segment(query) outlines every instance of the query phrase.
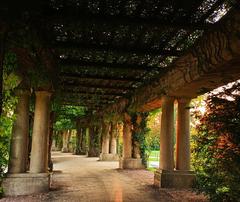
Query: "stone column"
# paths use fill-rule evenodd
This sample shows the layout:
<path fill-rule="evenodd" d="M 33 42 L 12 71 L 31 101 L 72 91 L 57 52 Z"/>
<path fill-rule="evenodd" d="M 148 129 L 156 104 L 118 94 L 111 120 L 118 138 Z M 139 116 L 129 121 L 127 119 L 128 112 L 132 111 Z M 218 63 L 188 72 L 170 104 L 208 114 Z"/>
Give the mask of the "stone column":
<path fill-rule="evenodd" d="M 102 154 L 109 154 L 109 138 L 110 140 L 109 130 L 110 124 L 108 123 L 104 123 L 103 121 L 102 126 Z"/>
<path fill-rule="evenodd" d="M 132 118 L 129 114 L 125 113 L 124 118 L 123 138 L 123 159 L 120 159 L 120 162 L 119 167 L 125 169 L 135 169 L 144 168 L 143 164 L 142 166 L 142 162 L 141 158 L 135 158 L 133 154 L 133 148 L 132 133 L 134 129 L 133 126 L 132 122 Z"/>
<path fill-rule="evenodd" d="M 105 161 L 111 160 L 109 158 L 109 151 L 110 135 L 110 123 L 108 122 L 103 122 L 102 125 L 102 151 L 100 155 L 100 160 Z"/>
<path fill-rule="evenodd" d="M 111 143 L 110 148 L 110 152 L 112 155 L 116 155 L 117 153 L 117 139 L 118 133 L 117 126 L 117 122 L 112 122 L 111 127 L 111 141 L 110 141 Z"/>
<path fill-rule="evenodd" d="M 90 126 L 89 129 L 89 144 L 88 157 L 99 157 L 99 130 L 100 130 L 99 126 Z"/>
<path fill-rule="evenodd" d="M 22 173 L 26 172 L 26 169 L 28 157 L 28 144 L 29 122 L 29 101 L 30 91 L 28 90 L 17 90 L 16 95 L 19 97 L 18 102 L 16 109 L 16 119 L 13 126 L 12 133 L 11 144 L 10 157 L 9 164 L 8 173 Z"/>
<path fill-rule="evenodd" d="M 140 145 L 139 141 L 135 140 L 134 139 L 133 146 L 133 158 L 140 159 L 141 157 Z M 141 115 L 137 114 L 136 116 L 136 120 L 133 127 L 133 133 L 140 133 L 141 131 L 140 125 L 142 121 L 142 119 Z"/>
<path fill-rule="evenodd" d="M 32 139 L 32 149 L 31 154 L 30 169 L 30 173 L 46 173 L 47 169 L 46 162 L 48 162 L 46 159 L 48 155 L 47 156 L 48 146 L 48 133 L 50 106 L 50 99 L 51 93 L 50 93 L 46 91 L 37 91 L 36 94 L 36 101 L 35 106 L 34 121 Z"/>
<path fill-rule="evenodd" d="M 65 132 L 64 130 L 62 135 L 63 141 L 63 146 L 61 150 L 63 152 L 69 152 L 69 138 L 70 134 L 69 130 L 65 130 Z"/>
<path fill-rule="evenodd" d="M 185 157 L 189 155 L 189 150 L 184 147 L 189 145 L 189 141 L 187 144 L 187 139 L 189 140 L 189 123 L 189 113 L 186 109 L 186 105 L 187 107 L 190 101 L 186 101 L 181 100 L 179 103 L 178 118 L 178 127 L 177 131 L 179 140 L 177 140 L 178 148 L 177 156 L 178 160 L 177 166 L 180 166 L 182 170 L 174 170 L 173 144 L 174 112 L 174 98 L 165 96 L 162 99 L 162 112 L 161 123 L 160 146 L 160 169 L 154 173 L 154 185 L 164 188 L 191 188 L 193 185 L 195 180 L 195 176 L 193 172 L 185 169 L 187 169 L 189 165 L 188 161 Z M 181 155 L 185 155 L 184 157 Z"/>
<path fill-rule="evenodd" d="M 162 99 L 162 112 L 161 125 L 160 144 L 160 169 L 165 170 L 173 170 L 174 168 L 174 144 L 173 140 L 174 140 L 173 136 L 174 130 L 174 99 L 173 97 L 163 96 Z"/>
<path fill-rule="evenodd" d="M 79 125 L 79 123 L 77 123 L 77 127 L 76 140 L 76 148 L 75 153 L 76 155 L 80 155 L 81 153 L 81 149 L 82 135 L 82 129 Z"/>
<path fill-rule="evenodd" d="M 123 135 L 123 158 L 125 159 L 132 158 L 132 128 L 131 117 L 126 113 L 124 114 L 124 118 Z"/>
<path fill-rule="evenodd" d="M 190 111 L 189 106 L 191 99 L 183 98 L 179 98 L 178 101 L 177 121 L 177 125 L 176 152 L 176 169 L 179 170 L 190 170 Z"/>
<path fill-rule="evenodd" d="M 82 132 L 81 147 L 81 154 L 84 154 L 85 156 L 86 152 L 86 143 L 87 135 L 86 134 L 87 128 L 85 127 L 82 128 Z"/>

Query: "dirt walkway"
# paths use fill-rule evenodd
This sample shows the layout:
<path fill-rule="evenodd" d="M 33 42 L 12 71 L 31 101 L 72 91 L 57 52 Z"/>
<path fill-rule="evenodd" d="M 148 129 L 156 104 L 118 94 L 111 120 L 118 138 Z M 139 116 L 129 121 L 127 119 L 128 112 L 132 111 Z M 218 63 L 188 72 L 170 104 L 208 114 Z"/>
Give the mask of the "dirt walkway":
<path fill-rule="evenodd" d="M 164 202 L 179 201 L 205 201 L 204 197 L 195 194 L 188 191 L 179 191 L 173 190 L 157 189 L 152 186 L 153 182 L 153 173 L 143 170 L 118 170 L 118 162 L 103 162 L 97 161 L 99 158 L 87 158 L 84 156 L 78 156 L 70 154 L 65 154 L 58 152 L 53 152 L 54 171 L 52 181 L 52 187 L 49 193 L 27 196 L 5 198 L 0 200 L 0 202 L 13 201 L 25 201 L 23 202 L 31 201 L 35 202 L 40 201 L 60 202 L 64 201 L 69 202 L 74 201 L 93 202 L 123 202 L 127 201 L 142 202 L 151 202 L 160 201 Z"/>

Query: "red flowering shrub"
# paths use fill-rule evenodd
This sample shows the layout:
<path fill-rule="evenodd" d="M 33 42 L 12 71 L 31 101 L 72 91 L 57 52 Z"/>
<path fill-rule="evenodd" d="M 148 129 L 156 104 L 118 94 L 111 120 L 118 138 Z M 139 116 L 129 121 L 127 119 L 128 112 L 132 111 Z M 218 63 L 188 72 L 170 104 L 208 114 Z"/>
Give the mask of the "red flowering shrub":
<path fill-rule="evenodd" d="M 197 175 L 197 188 L 209 195 L 211 201 L 240 201 L 240 185 L 239 187 L 240 179 L 240 85 L 237 81 L 232 87 L 217 93 L 209 95 L 206 101 L 206 111 L 202 117 L 199 113 L 195 113 L 195 115 L 200 121 L 196 128 L 197 132 L 193 137 L 193 165 Z"/>

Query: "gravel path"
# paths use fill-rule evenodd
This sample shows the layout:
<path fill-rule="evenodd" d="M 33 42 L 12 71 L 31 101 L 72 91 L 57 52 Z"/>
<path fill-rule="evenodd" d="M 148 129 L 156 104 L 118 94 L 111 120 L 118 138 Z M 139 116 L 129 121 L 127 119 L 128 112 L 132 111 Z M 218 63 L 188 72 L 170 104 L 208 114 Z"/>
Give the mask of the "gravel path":
<path fill-rule="evenodd" d="M 206 200 L 203 195 L 197 195 L 191 191 L 183 190 L 181 191 L 165 189 L 157 189 L 152 186 L 153 182 L 153 173 L 145 170 L 118 170 L 118 162 L 103 162 L 97 161 L 99 158 L 87 158 L 84 156 L 78 156 L 67 153 L 54 152 L 52 156 L 54 164 L 54 172 L 52 178 L 52 182 L 51 191 L 47 193 L 27 196 L 11 197 L 1 199 L 0 202 L 7 202 L 11 201 L 15 202 L 36 202 L 40 201 L 61 202 L 65 201 L 70 202 L 80 201 L 85 202 L 153 202 L 157 201 L 159 202 L 192 201 L 205 202 Z"/>

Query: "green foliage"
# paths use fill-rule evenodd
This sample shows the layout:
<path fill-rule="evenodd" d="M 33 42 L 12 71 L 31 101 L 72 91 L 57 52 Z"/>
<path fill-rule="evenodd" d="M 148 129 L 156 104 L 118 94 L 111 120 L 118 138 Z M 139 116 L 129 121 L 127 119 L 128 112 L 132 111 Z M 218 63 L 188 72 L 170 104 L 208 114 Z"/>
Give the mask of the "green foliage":
<path fill-rule="evenodd" d="M 55 107 L 56 117 L 56 121 L 54 125 L 54 130 L 58 131 L 72 129 L 76 128 L 76 118 L 84 115 L 85 114 L 85 110 L 83 107 L 75 106 L 62 106 L 60 107 Z"/>
<path fill-rule="evenodd" d="M 144 165 L 147 165 L 147 161 L 148 157 L 147 154 L 150 149 L 147 144 L 146 141 L 146 135 L 149 131 L 149 129 L 147 126 L 147 119 L 148 113 L 134 113 L 136 114 L 132 115 L 132 119 L 131 121 L 133 125 L 134 130 L 133 131 L 132 136 L 133 142 L 135 141 L 139 143 L 140 145 L 140 150 L 141 154 L 140 154 Z M 140 124 L 139 122 L 138 124 L 137 118 L 140 114 L 141 118 Z"/>
<path fill-rule="evenodd" d="M 14 94 L 13 91 L 15 87 L 19 84 L 19 78 L 12 72 L 16 70 L 17 66 L 16 65 L 16 57 L 15 55 L 11 53 L 7 53 L 5 56 L 5 60 L 3 70 L 3 112 L 0 117 L 0 179 L 3 175 L 3 173 L 8 163 L 9 149 L 12 127 L 14 119 L 15 119 L 14 110 L 16 106 L 17 102 L 17 98 Z"/>
<path fill-rule="evenodd" d="M 207 193 L 212 201 L 239 201 L 240 195 L 240 189 L 239 185 L 240 179 L 240 137 L 239 133 L 240 129 L 240 97 L 239 93 L 240 87 L 240 83 L 236 83 L 231 87 L 215 94 L 211 94 L 206 101 L 206 111 L 204 115 L 202 115 L 196 111 L 195 113 L 196 118 L 201 122 L 197 126 L 197 134 L 193 138 L 193 163 L 197 176 L 197 188 L 201 191 Z"/>

